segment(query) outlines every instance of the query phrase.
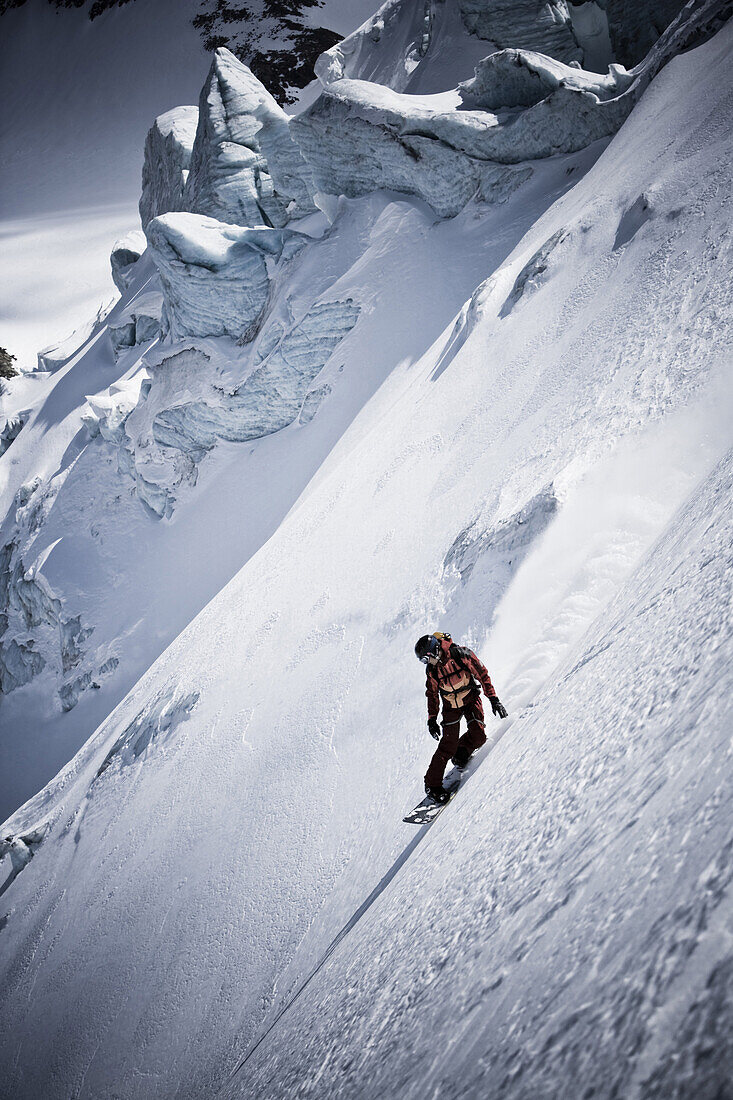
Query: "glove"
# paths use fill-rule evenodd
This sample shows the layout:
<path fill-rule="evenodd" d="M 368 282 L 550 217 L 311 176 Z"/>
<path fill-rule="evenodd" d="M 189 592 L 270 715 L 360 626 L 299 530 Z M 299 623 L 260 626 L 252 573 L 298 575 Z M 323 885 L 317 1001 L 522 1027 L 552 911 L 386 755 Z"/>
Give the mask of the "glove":
<path fill-rule="evenodd" d="M 491 697 L 490 700 L 493 714 L 501 719 L 507 718 L 508 712 L 497 697 Z"/>
<path fill-rule="evenodd" d="M 428 719 L 427 725 L 429 733 L 436 741 L 440 741 L 441 734 L 437 719 L 438 718 L 432 717 Z"/>

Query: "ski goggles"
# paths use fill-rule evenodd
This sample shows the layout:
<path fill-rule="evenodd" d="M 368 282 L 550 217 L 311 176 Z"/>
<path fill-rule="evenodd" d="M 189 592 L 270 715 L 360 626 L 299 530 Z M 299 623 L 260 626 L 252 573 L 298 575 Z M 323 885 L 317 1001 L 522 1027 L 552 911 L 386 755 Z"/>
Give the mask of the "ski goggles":
<path fill-rule="evenodd" d="M 438 657 L 440 650 L 440 644 L 436 638 L 432 638 L 429 643 L 429 651 L 418 658 L 423 664 L 427 665 L 431 657 L 436 658 Z"/>

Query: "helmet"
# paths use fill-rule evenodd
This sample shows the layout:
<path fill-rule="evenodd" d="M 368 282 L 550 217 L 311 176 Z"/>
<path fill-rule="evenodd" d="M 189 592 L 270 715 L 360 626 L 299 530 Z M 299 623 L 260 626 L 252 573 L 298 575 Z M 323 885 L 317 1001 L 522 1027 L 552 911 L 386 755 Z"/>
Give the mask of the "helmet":
<path fill-rule="evenodd" d="M 440 643 L 438 639 L 435 635 L 425 635 L 420 638 L 415 646 L 415 654 L 421 662 L 427 664 L 429 657 L 437 657 L 440 651 Z"/>

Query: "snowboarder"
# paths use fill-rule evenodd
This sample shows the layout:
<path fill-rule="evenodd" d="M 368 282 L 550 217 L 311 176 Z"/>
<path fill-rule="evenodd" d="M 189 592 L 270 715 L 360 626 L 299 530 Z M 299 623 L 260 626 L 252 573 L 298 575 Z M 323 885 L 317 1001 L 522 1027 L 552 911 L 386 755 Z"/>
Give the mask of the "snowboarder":
<path fill-rule="evenodd" d="M 432 737 L 439 743 L 425 776 L 425 790 L 427 795 L 437 803 L 446 802 L 450 794 L 443 787 L 443 777 L 449 760 L 460 769 L 465 768 L 472 755 L 486 740 L 483 709 L 480 694 L 481 687 L 491 704 L 493 714 L 502 719 L 507 717 L 507 711 L 498 699 L 487 670 L 471 649 L 453 643 L 450 634 L 437 632 L 421 637 L 416 644 L 415 652 L 419 660 L 426 665 L 426 695 L 428 703 L 428 729 Z M 467 720 L 467 731 L 459 738 L 461 717 Z M 442 737 L 437 720 L 442 697 Z"/>

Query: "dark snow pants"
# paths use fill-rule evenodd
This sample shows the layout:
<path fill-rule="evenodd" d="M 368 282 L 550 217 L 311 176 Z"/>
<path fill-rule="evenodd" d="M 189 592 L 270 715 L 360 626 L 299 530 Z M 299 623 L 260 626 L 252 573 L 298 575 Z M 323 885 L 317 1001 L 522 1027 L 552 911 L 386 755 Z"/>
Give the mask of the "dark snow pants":
<path fill-rule="evenodd" d="M 443 702 L 442 722 L 443 734 L 425 776 L 425 785 L 440 788 L 447 764 L 460 747 L 462 755 L 468 756 L 485 743 L 486 739 L 483 708 L 480 696 L 476 694 L 468 699 L 463 707 L 455 709 L 448 707 Z M 464 716 L 467 722 L 467 731 L 459 738 L 460 722 Z"/>

